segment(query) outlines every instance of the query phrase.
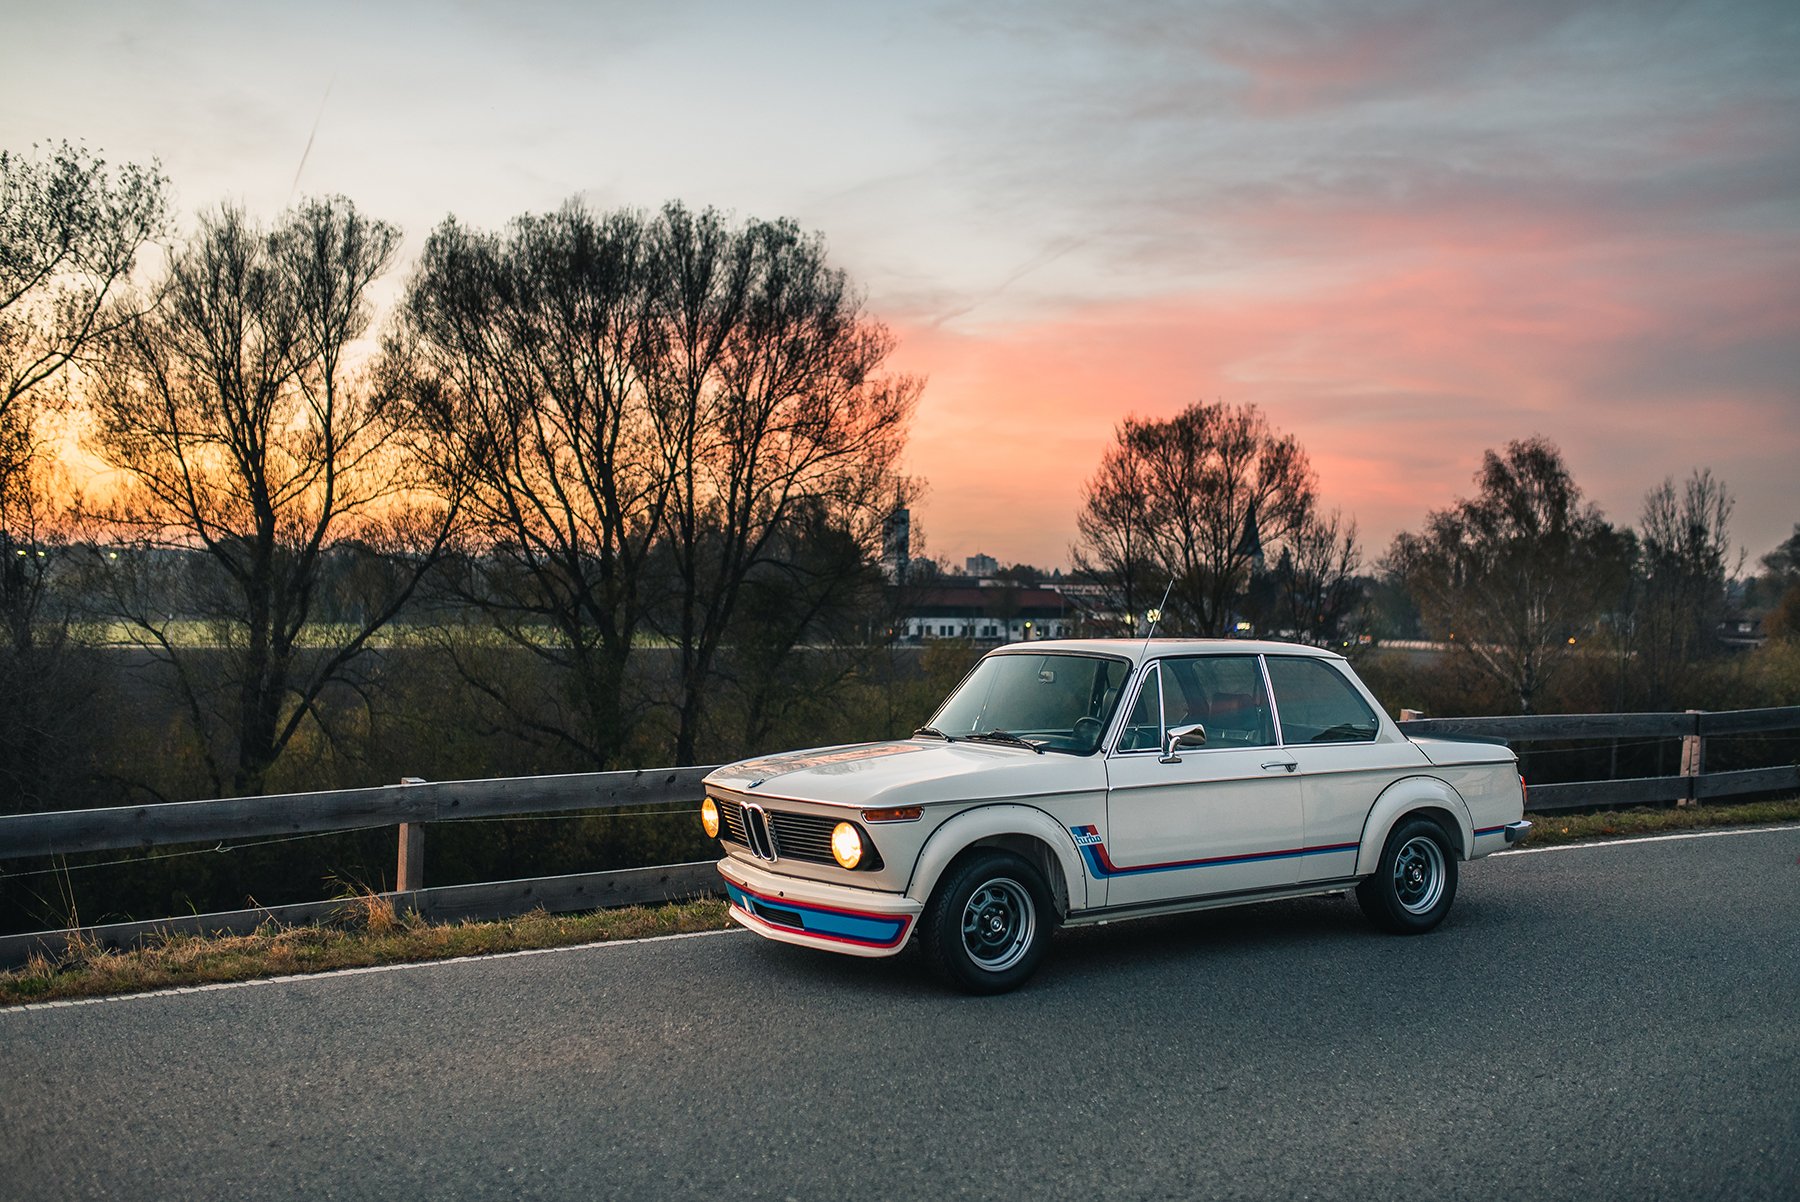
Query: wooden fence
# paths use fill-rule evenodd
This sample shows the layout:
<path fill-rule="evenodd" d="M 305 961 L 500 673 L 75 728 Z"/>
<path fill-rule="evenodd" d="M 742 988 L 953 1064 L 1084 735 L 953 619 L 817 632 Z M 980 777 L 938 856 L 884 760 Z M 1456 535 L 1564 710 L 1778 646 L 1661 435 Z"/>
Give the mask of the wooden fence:
<path fill-rule="evenodd" d="M 424 886 L 424 824 L 433 822 L 607 810 L 670 803 L 698 803 L 708 766 L 450 782 L 409 781 L 375 788 L 0 816 L 0 862 L 15 859 L 393 826 L 399 829 L 396 890 L 379 895 L 397 908 L 440 921 L 511 916 L 541 907 L 554 913 L 670 900 L 722 892 L 714 861 L 435 887 Z M 76 937 L 110 946 L 128 945 L 153 932 L 248 932 L 271 920 L 286 924 L 318 922 L 343 913 L 353 902 L 339 899 L 81 928 L 0 936 L 0 964 L 17 964 L 36 950 L 58 951 Z"/>
<path fill-rule="evenodd" d="M 424 886 L 424 823 L 616 809 L 644 805 L 698 802 L 708 766 L 697 767 L 451 782 L 416 781 L 365 789 L 0 816 L 0 862 L 13 859 L 393 826 L 399 829 L 396 890 L 382 895 L 397 907 L 440 920 L 512 916 L 541 906 L 555 913 L 719 893 L 719 880 L 711 861 L 592 873 L 434 887 Z M 1793 765 L 1724 772 L 1705 771 L 1705 742 L 1708 737 L 1800 729 L 1800 706 L 1747 711 L 1429 719 L 1414 717 L 1399 724 L 1407 734 L 1509 742 L 1680 738 L 1684 744 L 1680 775 L 1529 786 L 1527 809 L 1534 812 L 1649 803 L 1694 803 L 1729 795 L 1800 788 L 1800 769 Z M 329 918 L 350 904 L 336 900 L 0 937 L 0 964 L 20 963 L 33 949 L 58 950 L 76 937 L 108 945 L 128 944 L 152 932 L 247 932 L 268 921 L 303 923 Z"/>
<path fill-rule="evenodd" d="M 1800 729 L 1800 706 L 1736 711 L 1575 715 L 1543 715 L 1471 718 L 1417 718 L 1400 721 L 1401 730 L 1412 736 L 1474 739 L 1508 743 L 1608 741 L 1622 739 L 1681 739 L 1681 771 L 1676 775 L 1539 784 L 1528 781 L 1526 810 L 1540 813 L 1589 808 L 1665 803 L 1690 804 L 1728 796 L 1800 788 L 1800 768 L 1794 764 L 1711 773 L 1706 770 L 1706 739 Z"/>

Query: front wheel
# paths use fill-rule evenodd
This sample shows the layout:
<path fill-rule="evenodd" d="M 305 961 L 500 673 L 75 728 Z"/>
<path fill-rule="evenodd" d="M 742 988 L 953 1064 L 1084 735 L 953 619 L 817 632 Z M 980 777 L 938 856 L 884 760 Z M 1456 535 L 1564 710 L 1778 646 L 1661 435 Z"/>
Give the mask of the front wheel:
<path fill-rule="evenodd" d="M 1399 934 L 1421 934 L 1437 926 L 1449 911 L 1455 895 L 1458 877 L 1456 856 L 1442 827 L 1427 817 L 1415 817 L 1401 822 L 1389 835 L 1374 873 L 1357 886 L 1357 898 L 1366 916 L 1378 927 Z"/>
<path fill-rule="evenodd" d="M 983 849 L 959 862 L 936 888 L 925 911 L 921 934 L 928 961 L 936 974 L 959 989 L 976 994 L 996 994 L 1016 988 L 1034 972 L 1045 951 L 1054 922 L 1048 890 L 1039 871 L 1013 853 Z"/>

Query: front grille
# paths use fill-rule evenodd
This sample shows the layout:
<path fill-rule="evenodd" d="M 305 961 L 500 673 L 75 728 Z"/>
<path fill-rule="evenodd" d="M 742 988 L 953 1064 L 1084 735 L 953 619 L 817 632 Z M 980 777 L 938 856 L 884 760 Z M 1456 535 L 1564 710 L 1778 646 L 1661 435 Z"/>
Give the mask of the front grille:
<path fill-rule="evenodd" d="M 841 819 L 770 810 L 766 811 L 778 857 L 835 866 L 836 862 L 831 850 L 831 833 Z M 746 830 L 742 803 L 735 798 L 713 795 L 722 817 L 721 839 L 749 848 L 751 842 Z M 873 869 L 881 866 L 881 861 L 865 832 L 864 844 L 865 850 L 864 860 L 859 869 Z"/>
<path fill-rule="evenodd" d="M 745 832 L 741 802 L 725 797 L 714 797 L 721 813 L 723 825 L 720 835 L 722 839 L 748 847 L 748 840 Z"/>
<path fill-rule="evenodd" d="M 840 820 L 803 815 L 771 812 L 769 816 L 780 854 L 798 859 L 824 863 L 835 863 L 830 846 L 831 832 Z"/>

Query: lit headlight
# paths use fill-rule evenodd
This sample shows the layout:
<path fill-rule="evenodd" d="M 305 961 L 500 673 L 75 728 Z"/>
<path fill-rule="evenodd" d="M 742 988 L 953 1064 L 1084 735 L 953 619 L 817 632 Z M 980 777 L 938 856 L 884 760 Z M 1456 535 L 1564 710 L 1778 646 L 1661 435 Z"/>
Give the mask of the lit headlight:
<path fill-rule="evenodd" d="M 833 830 L 831 838 L 831 847 L 835 860 L 846 869 L 853 869 L 861 862 L 863 855 L 862 837 L 856 827 L 847 822 L 840 822 Z"/>
<path fill-rule="evenodd" d="M 708 837 L 716 838 L 719 834 L 721 823 L 719 810 L 717 805 L 711 797 L 706 797 L 703 801 L 700 812 L 703 827 Z"/>

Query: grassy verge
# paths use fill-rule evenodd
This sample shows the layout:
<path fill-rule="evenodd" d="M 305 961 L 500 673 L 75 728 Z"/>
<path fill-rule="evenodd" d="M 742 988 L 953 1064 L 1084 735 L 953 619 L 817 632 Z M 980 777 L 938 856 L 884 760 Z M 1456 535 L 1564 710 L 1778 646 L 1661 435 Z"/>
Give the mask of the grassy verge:
<path fill-rule="evenodd" d="M 1535 825 L 1526 846 L 1537 846 L 1616 837 L 1691 830 L 1725 826 L 1752 825 L 1800 820 L 1800 798 L 1726 805 L 1708 805 L 1677 808 L 1643 808 L 1587 814 L 1526 814 Z"/>
<path fill-rule="evenodd" d="M 435 925 L 412 915 L 397 915 L 380 898 L 366 897 L 347 904 L 345 920 L 335 925 L 288 927 L 270 925 L 250 935 L 170 935 L 133 950 L 117 951 L 77 943 L 56 959 L 38 955 L 20 969 L 0 973 L 0 1006 L 216 983 L 329 970 L 721 929 L 727 925 L 723 901 L 709 899 L 651 907 L 633 907 L 573 915 L 553 915 L 540 911 L 509 920 Z M 1535 826 L 1528 846 L 1734 825 L 1756 825 L 1800 820 L 1800 798 L 1777 801 L 1670 809 L 1642 809 L 1581 815 L 1531 814 Z"/>
<path fill-rule="evenodd" d="M 168 935 L 132 950 L 110 950 L 77 943 L 57 957 L 35 956 L 20 969 L 0 973 L 0 1006 L 235 981 L 292 974 L 721 929 L 727 925 L 723 901 L 708 899 L 650 907 L 641 906 L 569 915 L 553 915 L 540 911 L 502 921 L 432 924 L 414 915 L 395 915 L 390 905 L 373 896 L 348 904 L 346 919 L 336 925 L 280 927 L 272 923 L 250 935 Z"/>

